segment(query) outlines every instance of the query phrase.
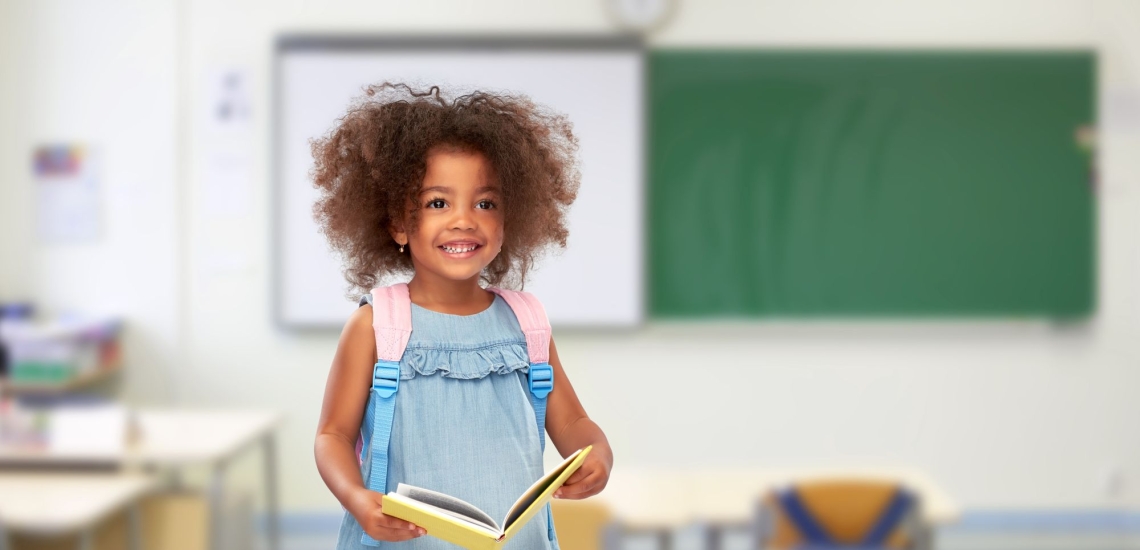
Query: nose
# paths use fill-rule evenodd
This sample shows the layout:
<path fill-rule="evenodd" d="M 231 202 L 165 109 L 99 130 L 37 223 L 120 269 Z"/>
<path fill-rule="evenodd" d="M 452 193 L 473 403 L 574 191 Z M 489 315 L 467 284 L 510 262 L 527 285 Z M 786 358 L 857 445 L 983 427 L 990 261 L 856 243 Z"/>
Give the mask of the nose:
<path fill-rule="evenodd" d="M 469 206 L 461 206 L 452 209 L 453 215 L 450 225 L 450 229 L 465 231 L 475 229 L 474 209 Z"/>

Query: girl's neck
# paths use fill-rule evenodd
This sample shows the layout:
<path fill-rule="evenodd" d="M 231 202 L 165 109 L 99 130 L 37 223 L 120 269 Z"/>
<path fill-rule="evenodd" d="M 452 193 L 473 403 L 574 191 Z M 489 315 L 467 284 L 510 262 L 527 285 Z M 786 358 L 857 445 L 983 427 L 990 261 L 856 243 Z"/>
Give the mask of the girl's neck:
<path fill-rule="evenodd" d="M 410 301 L 420 307 L 441 313 L 456 315 L 472 315 L 488 309 L 494 300 L 494 294 L 481 288 L 478 283 L 478 277 L 462 281 L 423 276 L 416 274 L 408 284 Z"/>

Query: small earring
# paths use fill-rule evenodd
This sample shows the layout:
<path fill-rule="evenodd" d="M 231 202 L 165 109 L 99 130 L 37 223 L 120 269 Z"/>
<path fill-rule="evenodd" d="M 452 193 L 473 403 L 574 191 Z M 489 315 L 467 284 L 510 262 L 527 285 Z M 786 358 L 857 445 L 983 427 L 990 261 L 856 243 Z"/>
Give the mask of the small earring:
<path fill-rule="evenodd" d="M 401 244 L 400 247 L 399 251 L 402 255 L 404 252 L 404 246 L 406 245 Z"/>

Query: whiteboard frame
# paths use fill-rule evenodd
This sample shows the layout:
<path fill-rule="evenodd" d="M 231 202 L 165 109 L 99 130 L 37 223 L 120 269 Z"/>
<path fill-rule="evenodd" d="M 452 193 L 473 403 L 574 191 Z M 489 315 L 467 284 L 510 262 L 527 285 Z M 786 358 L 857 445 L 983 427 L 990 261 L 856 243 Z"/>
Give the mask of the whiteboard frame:
<path fill-rule="evenodd" d="M 289 52 L 345 52 L 394 50 L 428 52 L 491 52 L 495 51 L 560 52 L 619 52 L 636 54 L 640 83 L 640 136 L 639 175 L 636 192 L 640 217 L 636 238 L 638 243 L 636 263 L 639 277 L 636 318 L 633 323 L 611 323 L 567 324 L 554 319 L 551 324 L 557 328 L 574 328 L 590 330 L 630 330 L 640 328 L 645 322 L 648 309 L 646 234 L 648 225 L 646 184 L 648 175 L 648 84 L 646 49 L 643 39 L 636 35 L 574 35 L 541 37 L 519 36 L 462 36 L 334 34 L 286 33 L 277 36 L 274 45 L 272 64 L 271 117 L 268 128 L 271 133 L 270 161 L 271 195 L 270 215 L 271 255 L 270 308 L 274 325 L 283 330 L 321 332 L 341 329 L 343 325 L 320 322 L 302 322 L 286 319 L 282 307 L 284 284 L 282 278 L 284 215 L 282 211 L 284 187 L 282 168 L 282 61 Z"/>

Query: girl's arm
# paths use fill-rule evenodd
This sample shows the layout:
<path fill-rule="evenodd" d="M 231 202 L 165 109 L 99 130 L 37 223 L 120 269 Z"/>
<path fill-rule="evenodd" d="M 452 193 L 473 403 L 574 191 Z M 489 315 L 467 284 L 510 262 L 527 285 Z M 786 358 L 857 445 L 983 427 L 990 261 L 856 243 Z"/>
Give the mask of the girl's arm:
<path fill-rule="evenodd" d="M 562 367 L 552 337 L 550 345 L 550 355 L 549 362 L 554 372 L 554 387 L 548 398 L 547 406 L 546 429 L 552 442 L 563 457 L 592 444 L 593 448 L 582 465 L 555 494 L 555 498 L 580 499 L 592 496 L 602 491 L 608 481 L 613 461 L 612 450 L 602 429 L 588 417 Z"/>
<path fill-rule="evenodd" d="M 423 533 L 415 525 L 382 513 L 382 495 L 366 488 L 361 477 L 355 448 L 360 426 L 371 388 L 374 365 L 376 361 L 375 338 L 371 324 L 372 310 L 371 306 L 357 308 L 346 324 L 338 345 L 327 380 L 314 451 L 318 470 L 325 483 L 348 512 L 354 516 L 368 534 L 377 540 L 398 541 L 417 537 Z"/>

